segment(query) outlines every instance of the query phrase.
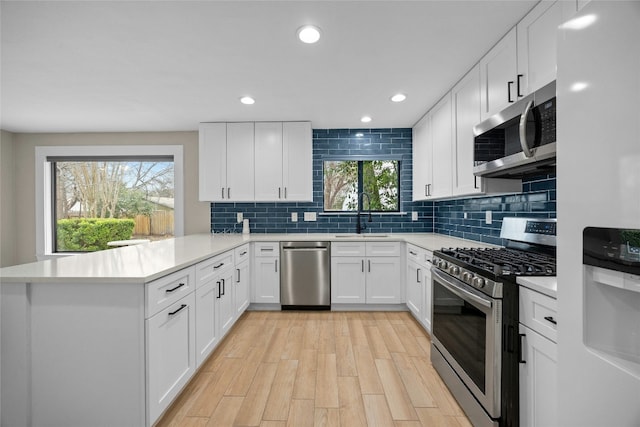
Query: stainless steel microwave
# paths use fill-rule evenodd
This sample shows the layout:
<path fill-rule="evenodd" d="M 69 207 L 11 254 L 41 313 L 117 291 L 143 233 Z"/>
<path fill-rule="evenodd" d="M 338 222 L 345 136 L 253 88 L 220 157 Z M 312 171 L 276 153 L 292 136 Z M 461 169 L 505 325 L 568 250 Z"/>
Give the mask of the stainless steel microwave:
<path fill-rule="evenodd" d="M 482 122 L 474 127 L 474 172 L 475 176 L 510 178 L 518 178 L 529 175 L 555 173 L 556 157 L 556 83 L 554 81 L 512 104 L 504 110 Z"/>

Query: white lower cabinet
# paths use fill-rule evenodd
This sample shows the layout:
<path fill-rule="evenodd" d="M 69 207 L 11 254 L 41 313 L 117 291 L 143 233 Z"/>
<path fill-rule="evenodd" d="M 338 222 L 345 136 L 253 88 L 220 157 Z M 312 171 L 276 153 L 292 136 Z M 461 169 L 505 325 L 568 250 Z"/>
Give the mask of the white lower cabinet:
<path fill-rule="evenodd" d="M 204 361 L 213 350 L 220 340 L 220 336 L 216 328 L 216 301 L 218 297 L 218 283 L 214 280 L 210 280 L 197 289 L 195 293 L 196 305 L 196 358 L 198 367 Z"/>
<path fill-rule="evenodd" d="M 234 285 L 234 297 L 236 314 L 238 317 L 246 310 L 250 303 L 250 260 L 247 260 L 237 265 L 236 266 L 236 277 Z"/>
<path fill-rule="evenodd" d="M 362 257 L 338 257 L 334 256 L 331 260 L 331 303 L 357 303 L 361 304 L 366 302 L 366 290 L 365 259 Z"/>
<path fill-rule="evenodd" d="M 198 367 L 209 356 L 220 340 L 229 330 L 237 317 L 234 295 L 234 251 L 229 251 L 196 264 L 196 289 L 195 293 L 196 307 L 196 356 Z"/>
<path fill-rule="evenodd" d="M 251 302 L 260 303 L 280 303 L 280 285 L 279 242 L 255 242 L 253 248 L 254 258 L 254 264 L 252 268 L 253 273 Z"/>
<path fill-rule="evenodd" d="M 406 278 L 406 304 L 413 315 L 425 328 L 429 332 L 431 332 L 431 289 L 432 289 L 430 268 L 432 253 L 429 251 L 407 243 L 406 252 L 407 265 Z"/>
<path fill-rule="evenodd" d="M 556 300 L 550 297 L 520 286 L 520 322 L 519 329 L 521 344 L 521 358 L 519 378 L 520 382 L 520 427 L 542 427 L 558 425 L 557 357 L 556 328 Z"/>
<path fill-rule="evenodd" d="M 332 247 L 331 274 L 331 298 L 332 304 L 358 303 L 377 304 L 396 304 L 402 301 L 400 251 L 400 242 L 333 242 Z M 363 254 L 363 256 L 349 256 L 355 253 Z"/>
<path fill-rule="evenodd" d="M 148 420 L 153 423 L 187 383 L 196 369 L 195 338 L 195 297 L 193 292 L 146 320 L 147 341 L 148 385 Z"/>

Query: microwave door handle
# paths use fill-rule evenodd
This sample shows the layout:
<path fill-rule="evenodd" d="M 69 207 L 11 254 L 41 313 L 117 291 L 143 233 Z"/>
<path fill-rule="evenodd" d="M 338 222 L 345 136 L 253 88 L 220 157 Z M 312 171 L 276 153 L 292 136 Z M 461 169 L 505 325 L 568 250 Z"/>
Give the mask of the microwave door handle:
<path fill-rule="evenodd" d="M 525 109 L 520 118 L 519 129 L 519 135 L 520 143 L 522 150 L 525 155 L 525 157 L 529 158 L 533 156 L 533 154 L 527 143 L 526 134 L 527 117 L 533 105 L 534 100 L 530 100 L 526 105 Z"/>

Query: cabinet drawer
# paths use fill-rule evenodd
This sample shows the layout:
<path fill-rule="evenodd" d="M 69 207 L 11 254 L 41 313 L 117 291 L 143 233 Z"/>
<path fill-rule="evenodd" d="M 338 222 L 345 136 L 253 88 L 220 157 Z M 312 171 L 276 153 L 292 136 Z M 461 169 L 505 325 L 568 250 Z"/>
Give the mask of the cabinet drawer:
<path fill-rule="evenodd" d="M 279 256 L 279 242 L 254 242 L 255 257 L 268 257 Z"/>
<path fill-rule="evenodd" d="M 557 342 L 557 301 L 548 296 L 521 286 L 519 287 L 520 296 L 519 307 L 520 323 L 539 333 L 554 342 Z"/>
<path fill-rule="evenodd" d="M 365 256 L 366 253 L 365 244 L 364 242 L 343 242 L 341 241 L 337 242 L 333 241 L 331 247 L 331 253 L 332 257 L 335 256 L 345 257 L 348 256 L 352 257 L 357 256 Z"/>
<path fill-rule="evenodd" d="M 195 286 L 195 267 L 189 267 L 148 283 L 146 287 L 146 298 L 145 317 L 148 318 L 169 306 L 193 291 Z"/>
<path fill-rule="evenodd" d="M 400 256 L 400 242 L 366 242 L 366 256 Z"/>
<path fill-rule="evenodd" d="M 413 245 L 407 243 L 406 248 L 406 254 L 407 260 L 412 260 L 419 263 L 423 258 L 424 256 L 424 250 Z"/>
<path fill-rule="evenodd" d="M 234 261 L 236 265 L 241 263 L 246 260 L 250 259 L 250 244 L 246 244 L 234 249 Z"/>
<path fill-rule="evenodd" d="M 195 268 L 196 288 L 199 287 L 210 280 L 217 275 L 233 267 L 234 264 L 233 259 L 234 255 L 233 251 L 228 251 L 196 264 Z"/>

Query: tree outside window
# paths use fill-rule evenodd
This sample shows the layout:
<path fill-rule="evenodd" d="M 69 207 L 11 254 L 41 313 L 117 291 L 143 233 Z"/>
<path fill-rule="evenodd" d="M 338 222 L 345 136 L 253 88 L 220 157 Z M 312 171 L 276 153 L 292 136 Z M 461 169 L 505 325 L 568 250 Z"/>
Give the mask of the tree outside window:
<path fill-rule="evenodd" d="M 173 203 L 174 199 L 174 164 L 172 159 L 134 160 L 63 160 L 51 161 L 55 194 L 54 223 L 55 236 L 54 243 L 54 252 L 85 252 L 106 249 L 109 241 L 142 238 L 153 240 L 173 237 L 174 233 Z"/>
<path fill-rule="evenodd" d="M 399 212 L 399 174 L 400 162 L 396 160 L 368 160 L 362 161 L 346 160 L 324 161 L 324 211 L 341 211 L 352 212 L 358 209 L 359 199 L 358 195 L 364 192 L 369 195 L 370 202 L 364 197 L 364 205 L 360 209 L 369 209 L 374 212 Z"/>

